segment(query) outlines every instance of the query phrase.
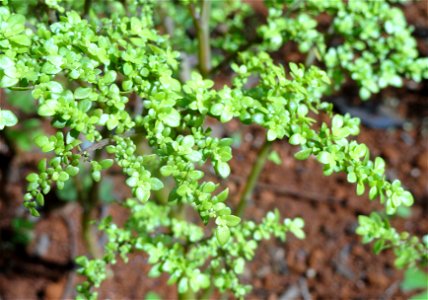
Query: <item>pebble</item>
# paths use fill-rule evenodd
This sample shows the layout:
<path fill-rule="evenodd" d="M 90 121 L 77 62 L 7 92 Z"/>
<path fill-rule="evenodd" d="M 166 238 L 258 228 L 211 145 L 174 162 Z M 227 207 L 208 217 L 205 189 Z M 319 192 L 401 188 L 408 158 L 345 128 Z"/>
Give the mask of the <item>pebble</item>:
<path fill-rule="evenodd" d="M 310 279 L 314 278 L 317 274 L 316 270 L 312 269 L 314 268 L 309 268 L 306 272 L 306 277 Z"/>
<path fill-rule="evenodd" d="M 428 150 L 425 150 L 424 152 L 420 154 L 417 161 L 418 167 L 422 170 L 428 170 Z"/>
<path fill-rule="evenodd" d="M 410 173 L 411 176 L 415 178 L 419 177 L 421 173 L 419 169 L 417 168 L 413 168 Z"/>

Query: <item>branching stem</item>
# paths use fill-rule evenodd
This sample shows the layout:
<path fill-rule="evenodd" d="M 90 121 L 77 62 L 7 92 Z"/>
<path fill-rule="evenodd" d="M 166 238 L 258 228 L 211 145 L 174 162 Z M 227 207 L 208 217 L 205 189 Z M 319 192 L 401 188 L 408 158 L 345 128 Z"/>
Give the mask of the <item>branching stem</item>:
<path fill-rule="evenodd" d="M 96 237 L 93 232 L 93 229 L 91 225 L 92 212 L 99 202 L 99 183 L 94 181 L 90 187 L 89 191 L 85 191 L 85 188 L 76 176 L 75 182 L 76 188 L 78 192 L 78 200 L 83 210 L 81 218 L 82 238 L 89 253 L 93 258 L 97 258 L 101 256 L 101 254 L 96 241 Z M 96 150 L 94 155 L 94 159 L 99 160 L 101 153 L 100 149 Z"/>
<path fill-rule="evenodd" d="M 192 300 L 196 299 L 196 296 L 194 291 L 189 287 L 188 286 L 188 290 L 184 293 L 179 293 L 178 295 L 178 299 L 181 300 Z"/>
<path fill-rule="evenodd" d="M 272 147 L 272 142 L 266 140 L 260 149 L 258 154 L 256 160 L 253 165 L 250 173 L 247 180 L 235 213 L 238 216 L 242 216 L 246 206 L 250 199 L 254 189 L 256 185 L 260 174 L 265 164 L 267 158 L 269 154 Z"/>
<path fill-rule="evenodd" d="M 197 32 L 198 44 L 198 53 L 199 67 L 201 74 L 205 77 L 210 73 L 211 67 L 211 56 L 210 39 L 209 22 L 211 6 L 210 0 L 201 0 L 201 6 L 200 13 L 197 12 L 193 4 L 189 4 L 189 9 L 193 20 L 194 26 Z"/>

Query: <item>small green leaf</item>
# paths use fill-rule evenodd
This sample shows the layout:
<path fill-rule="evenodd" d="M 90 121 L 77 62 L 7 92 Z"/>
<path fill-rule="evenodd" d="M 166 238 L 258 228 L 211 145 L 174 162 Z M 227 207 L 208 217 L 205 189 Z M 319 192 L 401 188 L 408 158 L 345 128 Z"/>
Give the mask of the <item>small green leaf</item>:
<path fill-rule="evenodd" d="M 0 108 L 0 129 L 2 129 L 6 126 L 13 126 L 17 124 L 18 120 L 14 113 L 9 110 L 1 110 Z"/>
<path fill-rule="evenodd" d="M 59 173 L 59 175 L 58 180 L 61 181 L 67 181 L 69 178 L 69 174 L 66 172 L 63 171 Z"/>
<path fill-rule="evenodd" d="M 169 114 L 168 114 L 166 118 L 163 119 L 164 123 L 170 126 L 171 127 L 175 127 L 179 126 L 181 117 L 180 118 L 180 114 L 174 109 L 173 108 Z"/>
<path fill-rule="evenodd" d="M 43 194 L 39 193 L 38 193 L 36 197 L 36 201 L 37 205 L 41 207 L 44 206 L 44 202 L 45 203 Z"/>
<path fill-rule="evenodd" d="M 110 168 L 113 164 L 113 159 L 105 159 L 103 160 L 102 160 L 98 163 L 100 164 L 102 169 L 104 170 Z"/>
<path fill-rule="evenodd" d="M 348 182 L 353 183 L 355 183 L 357 180 L 356 174 L 354 172 L 350 172 L 347 176 L 347 178 Z"/>
<path fill-rule="evenodd" d="M 29 46 L 31 45 L 31 39 L 25 35 L 23 34 L 19 34 L 21 35 L 16 35 L 9 38 L 9 40 L 19 45 L 28 47 Z"/>
<path fill-rule="evenodd" d="M 29 208 L 29 211 L 31 215 L 35 217 L 39 217 L 40 215 L 40 214 L 37 210 L 36 208 Z"/>
<path fill-rule="evenodd" d="M 293 228 L 289 230 L 299 239 L 303 239 L 305 238 L 305 234 L 303 230 L 299 228 Z"/>
<path fill-rule="evenodd" d="M 99 171 L 93 171 L 91 174 L 93 179 L 95 182 L 99 182 L 101 179 L 101 172 Z"/>
<path fill-rule="evenodd" d="M 189 289 L 188 284 L 188 279 L 186 277 L 182 277 L 184 278 L 181 278 L 178 284 L 178 292 L 181 294 L 185 293 Z"/>
<path fill-rule="evenodd" d="M 238 217 L 233 215 L 225 215 L 220 217 L 224 220 L 226 226 L 231 227 L 237 226 L 240 222 L 242 220 Z"/>
<path fill-rule="evenodd" d="M 277 165 L 281 165 L 282 163 L 282 161 L 277 151 L 274 150 L 269 154 L 268 159 Z"/>
<path fill-rule="evenodd" d="M 317 156 L 318 160 L 323 164 L 329 164 L 331 159 L 331 155 L 330 153 L 325 151 L 321 151 Z"/>
<path fill-rule="evenodd" d="M 226 244 L 229 241 L 230 237 L 230 231 L 228 227 L 226 226 L 218 226 L 215 233 L 218 243 L 222 246 Z"/>
<path fill-rule="evenodd" d="M 223 111 L 224 105 L 219 103 L 217 103 L 212 106 L 211 107 L 211 111 L 210 109 L 211 114 L 215 116 L 219 116 L 221 115 Z"/>
<path fill-rule="evenodd" d="M 15 65 L 14 61 L 7 56 L 5 55 L 0 55 L 0 70 L 4 70 L 12 68 L 14 68 Z"/>
<path fill-rule="evenodd" d="M 360 196 L 363 194 L 364 194 L 365 188 L 364 183 L 362 182 L 358 182 L 356 192 L 357 195 Z"/>
<path fill-rule="evenodd" d="M 382 239 L 377 240 L 374 244 L 373 249 L 373 250 L 375 254 L 379 254 L 383 249 L 384 244 L 384 240 Z"/>
<path fill-rule="evenodd" d="M 157 179 L 159 178 L 151 177 L 150 179 L 151 189 L 157 191 L 157 190 L 161 190 L 164 186 L 164 185 L 161 180 Z"/>
<path fill-rule="evenodd" d="M 92 89 L 88 87 L 89 88 L 80 87 L 75 90 L 74 95 L 75 99 L 84 99 L 88 98 L 92 91 Z"/>
<path fill-rule="evenodd" d="M 137 186 L 138 182 L 139 184 L 139 179 L 137 177 L 133 176 L 131 177 L 130 177 L 126 180 L 126 184 L 130 187 L 133 187 Z"/>
<path fill-rule="evenodd" d="M 35 138 L 35 144 L 42 149 L 43 152 L 48 152 L 52 151 L 55 147 L 54 143 L 50 141 L 48 137 L 43 135 L 41 135 Z"/>
<path fill-rule="evenodd" d="M 370 188 L 369 195 L 370 200 L 372 200 L 377 196 L 378 192 L 378 190 L 376 186 L 374 186 Z"/>
<path fill-rule="evenodd" d="M 414 199 L 411 193 L 407 191 L 406 191 L 401 194 L 401 201 L 402 205 L 409 207 L 413 204 L 414 200 Z"/>
<path fill-rule="evenodd" d="M 236 274 L 242 274 L 244 272 L 245 264 L 245 260 L 241 257 L 240 257 L 236 259 L 233 264 L 233 269 Z"/>
<path fill-rule="evenodd" d="M 1 78 L 0 83 L 0 88 L 12 87 L 12 86 L 16 85 L 19 81 L 19 79 L 17 78 L 12 78 L 6 75 L 5 75 Z"/>
<path fill-rule="evenodd" d="M 301 134 L 297 133 L 293 135 L 292 135 L 289 140 L 289 143 L 293 145 L 298 145 L 303 144 L 307 141 L 306 140 Z"/>
<path fill-rule="evenodd" d="M 115 71 L 109 71 L 104 75 L 103 80 L 106 84 L 108 84 L 112 83 L 116 80 L 117 74 Z"/>
<path fill-rule="evenodd" d="M 277 134 L 274 130 L 270 129 L 269 129 L 267 133 L 267 139 L 268 141 L 272 141 L 276 139 L 277 138 Z"/>
<path fill-rule="evenodd" d="M 153 292 L 149 292 L 145 295 L 144 300 L 162 300 L 162 299 L 157 293 Z"/>
<path fill-rule="evenodd" d="M 80 101 L 78 105 L 79 110 L 81 110 L 83 112 L 88 112 L 92 105 L 92 102 L 90 100 L 86 99 L 81 101 Z"/>
<path fill-rule="evenodd" d="M 428 274 L 417 268 L 410 268 L 405 272 L 404 276 L 404 280 L 401 285 L 401 288 L 405 291 L 409 291 L 420 288 L 427 288 L 428 286 Z"/>
<path fill-rule="evenodd" d="M 229 189 L 227 187 L 226 189 L 222 191 L 222 192 L 217 195 L 216 196 L 218 201 L 220 202 L 224 202 L 227 198 L 229 193 Z"/>
<path fill-rule="evenodd" d="M 52 116 L 56 113 L 57 101 L 53 100 L 49 100 L 45 102 L 38 108 L 38 114 L 45 117 Z"/>
<path fill-rule="evenodd" d="M 304 160 L 308 158 L 312 153 L 312 149 L 305 149 L 303 150 L 302 150 L 294 154 L 294 157 L 299 160 Z"/>
<path fill-rule="evenodd" d="M 166 165 L 160 168 L 161 175 L 165 177 L 169 176 L 173 173 L 175 169 L 173 167 Z"/>
<path fill-rule="evenodd" d="M 411 297 L 409 300 L 424 300 L 428 299 L 428 289 L 426 289 L 426 290 Z"/>
<path fill-rule="evenodd" d="M 66 172 L 71 176 L 76 176 L 78 174 L 79 170 L 79 169 L 80 168 L 76 167 L 70 165 L 66 167 Z"/>
<path fill-rule="evenodd" d="M 34 182 L 38 181 L 39 177 L 38 174 L 34 173 L 29 173 L 31 174 L 27 175 L 26 180 L 29 182 Z"/>
<path fill-rule="evenodd" d="M 230 168 L 228 164 L 228 163 L 220 161 L 218 163 L 217 161 L 216 169 L 219 175 L 223 178 L 227 178 L 229 176 L 230 172 Z"/>
<path fill-rule="evenodd" d="M 144 189 L 141 187 L 137 187 L 135 193 L 136 196 L 139 201 L 144 202 L 148 200 L 150 196 L 150 193 L 149 193 Z"/>

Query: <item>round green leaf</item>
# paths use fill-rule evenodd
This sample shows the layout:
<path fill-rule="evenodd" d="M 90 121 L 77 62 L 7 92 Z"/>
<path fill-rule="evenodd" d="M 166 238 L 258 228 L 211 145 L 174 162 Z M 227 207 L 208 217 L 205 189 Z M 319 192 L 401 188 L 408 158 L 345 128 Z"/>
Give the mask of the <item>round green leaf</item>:
<path fill-rule="evenodd" d="M 218 226 L 215 233 L 217 241 L 218 241 L 220 245 L 224 245 L 229 241 L 230 237 L 230 231 L 228 227 L 226 226 Z"/>
<path fill-rule="evenodd" d="M 14 113 L 9 110 L 0 110 L 0 129 L 4 128 L 6 126 L 13 126 L 17 124 L 18 120 Z"/>

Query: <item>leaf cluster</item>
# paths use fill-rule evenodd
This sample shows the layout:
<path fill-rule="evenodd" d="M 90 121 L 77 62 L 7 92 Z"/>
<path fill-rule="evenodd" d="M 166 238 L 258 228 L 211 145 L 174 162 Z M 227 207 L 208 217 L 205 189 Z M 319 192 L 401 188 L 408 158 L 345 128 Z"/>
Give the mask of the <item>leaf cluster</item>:
<path fill-rule="evenodd" d="M 346 79 L 347 75 L 361 87 L 359 93 L 362 100 L 367 99 L 373 94 L 388 86 L 400 87 L 403 83 L 403 76 L 418 82 L 424 78 L 428 78 L 428 58 L 418 58 L 416 41 L 412 36 L 412 29 L 407 23 L 403 13 L 399 8 L 391 6 L 387 1 L 369 1 L 351 0 L 346 2 L 342 1 L 324 1 L 312 0 L 306 1 L 295 0 L 291 1 L 266 1 L 269 11 L 267 24 L 260 27 L 259 32 L 263 39 L 263 44 L 266 49 L 277 50 L 285 43 L 291 41 L 296 42 L 301 52 L 310 52 L 324 64 L 329 77 L 333 79 L 334 86 L 338 88 Z M 320 32 L 317 17 L 324 12 L 331 18 L 330 27 L 326 30 Z"/>
<path fill-rule="evenodd" d="M 412 206 L 413 198 L 397 179 L 391 183 L 386 178 L 383 158 L 371 158 L 368 147 L 354 140 L 359 132 L 359 118 L 332 114 L 332 105 L 321 99 L 331 85 L 329 74 L 336 83 L 335 68 L 345 68 L 353 74 L 357 72 L 348 65 L 327 62 L 331 49 L 326 46 L 325 37 L 315 29 L 316 23 L 311 15 L 297 14 L 297 18 L 281 19 L 280 3 L 272 4 L 268 24 L 259 31 L 265 39 L 259 48 L 272 50 L 286 40 L 298 40 L 302 51 L 311 51 L 315 45 L 328 67 L 326 73 L 316 67 L 290 63 L 287 72 L 284 66 L 276 64 L 267 52 L 243 51 L 231 66 L 235 75 L 230 85 L 215 89 L 213 81 L 202 77 L 198 72 L 192 72 L 189 80 L 179 81 L 180 54 L 173 47 L 177 41 L 159 33 L 153 18 L 157 3 L 130 1 L 128 9 L 137 7 L 133 16 L 128 15 L 126 7 L 116 1 L 110 5 L 119 8 L 113 12 L 99 4 L 94 4 L 93 14 L 86 18 L 60 1 L 45 1 L 47 5 L 59 18 L 50 22 L 25 17 L 6 6 L 0 7 L 0 88 L 31 90 L 40 117 L 48 119 L 56 130 L 54 135 L 38 135 L 33 142 L 48 156 L 39 163 L 38 171 L 28 174 L 25 205 L 34 216 L 40 215 L 38 209 L 44 205 L 44 197 L 54 186 L 60 190 L 88 164 L 94 182 L 103 181 L 103 172 L 113 166 L 121 170 L 132 195 L 129 199 L 116 201 L 129 210 L 130 214 L 124 227 L 120 227 L 107 217 L 99 226 L 109 237 L 103 257 L 94 259 L 80 257 L 77 261 L 87 281 L 78 287 L 80 298 L 96 298 L 93 288 L 98 288 L 107 275 L 107 265 L 115 263 L 118 255 L 126 261 L 130 251 L 145 251 L 152 266 L 149 276 L 158 276 L 163 272 L 169 274 L 169 283 L 176 283 L 180 294 L 208 290 L 211 282 L 221 292 L 231 291 L 240 299 L 251 289 L 239 281 L 246 262 L 252 259 L 260 241 L 272 237 L 285 240 L 287 232 L 304 239 L 303 220 L 299 218 L 281 220 L 278 211 L 270 212 L 261 221 L 241 220 L 228 205 L 228 190 L 205 178 L 205 170 L 212 168 L 219 177 L 226 178 L 231 174 L 229 162 L 232 158 L 232 139 L 215 137 L 206 122 L 210 116 L 225 124 L 235 118 L 246 124 L 257 124 L 265 129 L 267 141 L 286 139 L 299 148 L 295 159 L 314 158 L 324 165 L 324 173 L 345 172 L 349 182 L 356 184 L 356 193 L 361 196 L 367 188 L 371 200 L 379 198 L 388 215 L 394 214 L 399 206 Z M 426 247 L 418 239 L 390 228 L 375 214 L 359 218 L 360 226 L 357 231 L 365 242 L 376 240 L 376 252 L 390 246 L 397 255 L 396 265 L 400 267 L 419 262 Z M 372 15 L 379 11 L 378 5 L 350 3 L 348 7 L 333 1 L 309 1 L 304 4 L 292 3 L 293 9 L 302 10 L 302 5 L 315 14 L 324 9 L 340 16 L 331 23 L 353 45 L 366 35 L 374 39 L 366 50 L 368 54 L 378 41 L 372 33 L 345 31 L 343 13 L 362 23 L 362 10 L 368 8 Z M 377 84 L 375 88 L 367 88 L 370 93 L 383 86 L 377 78 L 385 64 L 393 64 L 392 77 L 411 72 L 416 80 L 423 74 L 410 63 L 416 54 L 409 50 L 390 60 L 380 55 L 381 67 L 375 62 L 369 64 L 369 77 Z M 217 7 L 213 11 L 213 21 L 227 20 L 233 28 L 242 29 L 248 11 L 233 4 L 227 14 L 222 15 Z M 1 110 L 0 126 L 12 126 L 18 121 L 8 110 Z M 176 18 L 186 18 L 179 8 L 192 3 L 175 6 L 163 3 L 160 8 L 168 12 L 177 10 Z M 199 220 L 185 219 L 178 213 L 184 208 L 197 212 Z M 237 50 L 241 44 L 232 37 L 224 46 L 227 51 Z M 325 112 L 331 117 L 331 122 L 317 122 L 312 116 Z M 381 16 L 382 23 L 398 12 L 386 6 L 379 5 L 383 10 L 394 11 Z M 395 24 L 389 33 L 396 38 L 401 24 Z M 387 53 L 395 53 L 399 46 L 391 42 Z M 90 149 L 101 150 L 100 157 L 90 157 Z M 157 196 L 164 190 L 168 196 L 165 200 Z M 355 75 L 356 81 L 365 85 L 359 75 Z M 140 110 L 136 109 L 138 102 L 144 107 Z M 150 151 L 141 146 L 145 143 Z"/>

